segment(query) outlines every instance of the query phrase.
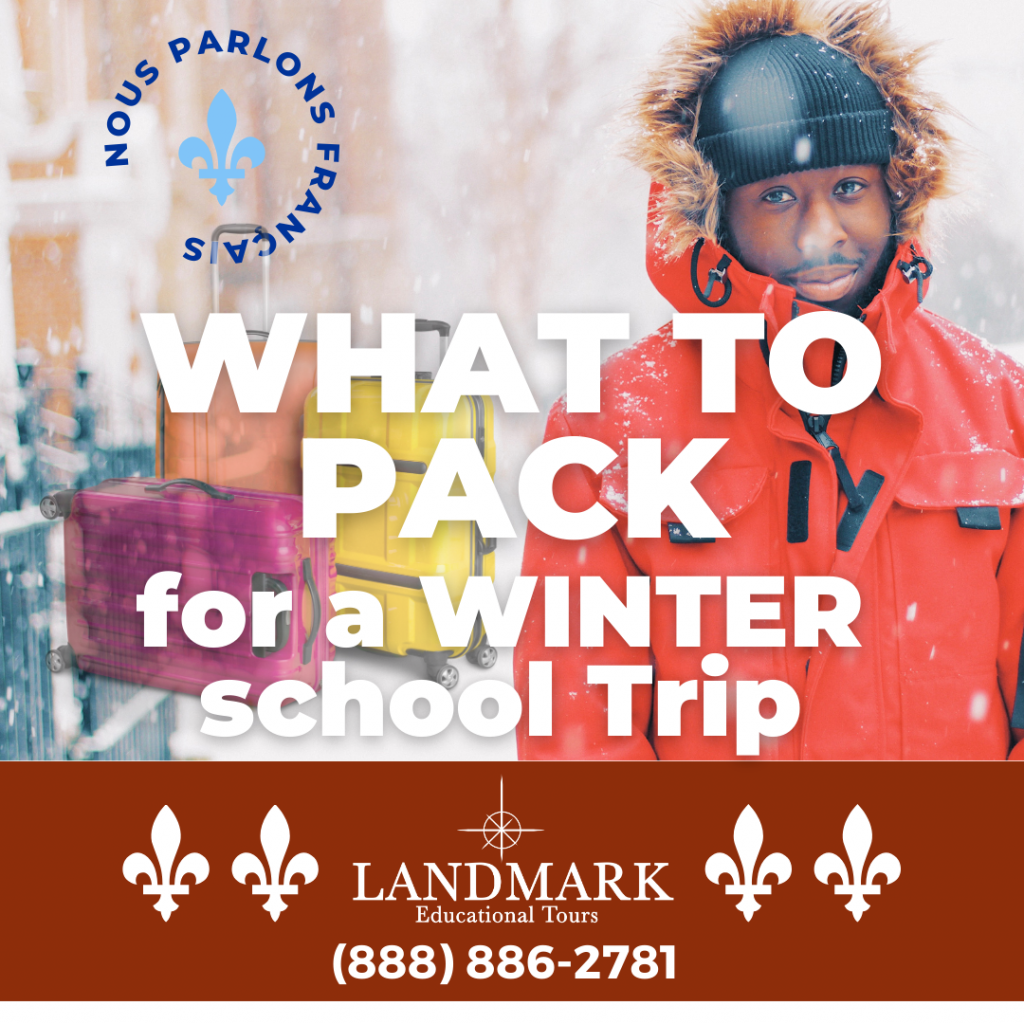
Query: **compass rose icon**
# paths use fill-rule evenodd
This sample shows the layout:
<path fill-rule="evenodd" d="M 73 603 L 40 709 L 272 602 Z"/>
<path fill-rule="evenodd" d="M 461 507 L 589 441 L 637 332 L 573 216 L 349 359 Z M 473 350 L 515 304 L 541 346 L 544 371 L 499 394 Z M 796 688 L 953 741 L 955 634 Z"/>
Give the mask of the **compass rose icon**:
<path fill-rule="evenodd" d="M 475 832 L 482 833 L 485 847 L 490 847 L 498 850 L 502 861 L 505 851 L 515 846 L 519 841 L 523 833 L 545 831 L 540 829 L 524 828 L 517 817 L 504 809 L 503 776 L 500 781 L 500 795 L 499 810 L 488 815 L 482 828 L 470 829 L 458 829 L 463 832 Z"/>

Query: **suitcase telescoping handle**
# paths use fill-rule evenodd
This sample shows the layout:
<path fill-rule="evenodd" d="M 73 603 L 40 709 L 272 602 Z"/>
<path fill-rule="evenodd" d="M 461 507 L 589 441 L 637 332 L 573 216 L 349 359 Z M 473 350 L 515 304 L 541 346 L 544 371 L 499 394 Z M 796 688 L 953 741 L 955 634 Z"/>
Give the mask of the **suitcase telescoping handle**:
<path fill-rule="evenodd" d="M 179 478 L 156 484 L 148 485 L 144 488 L 148 492 L 162 492 L 171 486 L 180 485 L 197 487 L 213 498 L 221 500 L 232 501 L 234 496 L 229 493 L 218 490 L 205 482 L 190 478 Z"/>
<path fill-rule="evenodd" d="M 446 322 L 438 320 L 416 319 L 415 324 L 415 330 L 417 333 L 438 332 L 439 336 L 441 361 L 443 361 L 447 351 L 451 329 L 450 325 Z"/>
<path fill-rule="evenodd" d="M 212 299 L 212 309 L 215 314 L 219 312 L 219 295 L 220 287 L 218 253 L 219 249 L 218 241 L 222 234 L 242 235 L 259 234 L 261 238 L 270 239 L 270 233 L 260 224 L 222 224 L 215 228 L 211 237 Z M 260 258 L 262 264 L 263 290 L 263 331 L 269 331 L 269 281 L 270 255 L 261 253 Z"/>

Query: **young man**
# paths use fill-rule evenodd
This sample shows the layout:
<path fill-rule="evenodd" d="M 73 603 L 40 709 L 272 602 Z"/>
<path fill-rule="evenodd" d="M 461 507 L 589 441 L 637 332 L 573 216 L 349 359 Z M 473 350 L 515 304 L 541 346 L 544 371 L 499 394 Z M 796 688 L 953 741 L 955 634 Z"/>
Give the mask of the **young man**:
<path fill-rule="evenodd" d="M 919 92 L 913 76 L 919 56 L 897 43 L 879 4 L 832 8 L 789 0 L 728 0 L 711 5 L 665 55 L 640 103 L 635 157 L 653 178 L 647 267 L 655 285 L 680 313 L 763 313 L 766 340 L 736 342 L 736 413 L 701 413 L 701 344 L 673 338 L 672 323 L 605 362 L 600 414 L 569 414 L 562 399 L 550 412 L 546 439 L 574 435 L 596 438 L 622 454 L 599 475 L 571 465 L 556 477 L 555 500 L 569 512 L 599 503 L 617 517 L 614 529 L 583 543 L 556 540 L 530 526 L 522 573 L 570 579 L 569 646 L 546 647 L 544 606 L 532 607 L 516 655 L 516 683 L 527 700 L 529 662 L 552 662 L 552 736 L 528 736 L 525 711 L 518 744 L 523 758 L 736 758 L 735 688 L 738 680 L 785 680 L 799 698 L 799 720 L 784 736 L 760 740 L 760 758 L 1007 758 L 1024 722 L 1024 697 L 1018 697 L 1024 600 L 1024 369 L 920 305 L 932 267 L 918 238 L 928 202 L 947 192 L 950 140 L 937 117 L 938 101 Z M 777 394 L 767 363 L 778 332 L 794 318 L 823 308 L 857 317 L 872 331 L 881 353 L 881 373 L 875 392 L 856 409 L 829 417 L 795 408 Z M 627 438 L 661 438 L 663 468 L 694 438 L 729 438 L 693 483 L 731 536 L 709 543 L 690 537 L 666 508 L 659 539 L 629 539 L 626 520 Z M 650 579 L 650 647 L 628 646 L 610 625 L 602 647 L 580 647 L 578 594 L 597 576 L 624 602 L 629 576 Z M 817 647 L 795 645 L 794 579 L 832 576 L 855 584 L 861 608 L 851 627 L 860 646 L 836 646 L 823 630 Z M 733 577 L 771 577 L 752 587 L 766 606 L 754 628 L 784 630 L 784 646 L 727 646 L 727 600 Z M 587 684 L 587 665 L 651 665 L 654 684 L 632 686 L 632 735 L 609 736 L 608 685 Z M 659 729 L 658 680 L 703 680 L 725 678 L 729 709 L 725 736 L 704 687 L 675 713 L 675 728 Z M 700 577 L 699 646 L 677 646 L 676 596 L 656 592 L 657 577 Z M 843 348 L 823 339 L 808 349 L 804 372 L 819 388 L 838 384 L 846 368 Z"/>

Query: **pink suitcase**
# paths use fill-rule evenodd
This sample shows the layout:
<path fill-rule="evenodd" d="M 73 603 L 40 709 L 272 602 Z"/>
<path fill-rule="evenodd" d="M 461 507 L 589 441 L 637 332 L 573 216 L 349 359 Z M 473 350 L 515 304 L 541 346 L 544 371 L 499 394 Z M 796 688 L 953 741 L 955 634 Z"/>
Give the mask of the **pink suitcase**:
<path fill-rule="evenodd" d="M 302 537 L 302 498 L 291 495 L 214 487 L 196 480 L 110 479 L 93 488 L 60 492 L 42 500 L 41 509 L 47 518 L 65 517 L 65 566 L 68 648 L 51 653 L 50 668 L 57 671 L 73 657 L 81 669 L 119 680 L 197 694 L 211 681 L 234 679 L 251 683 L 248 699 L 255 700 L 270 683 L 292 678 L 319 686 L 321 661 L 334 657 L 322 627 L 336 573 L 333 541 Z M 181 610 L 195 593 L 220 590 L 236 596 L 247 612 L 247 627 L 237 641 L 218 649 L 206 649 L 190 641 L 181 627 Z M 167 647 L 143 647 L 143 614 L 136 610 L 136 599 L 152 574 L 168 570 L 181 572 L 177 612 L 167 613 Z M 254 590 L 292 593 L 292 614 L 279 614 L 274 648 L 253 648 L 251 632 L 251 596 Z M 209 614 L 206 623 L 216 629 L 217 615 Z"/>

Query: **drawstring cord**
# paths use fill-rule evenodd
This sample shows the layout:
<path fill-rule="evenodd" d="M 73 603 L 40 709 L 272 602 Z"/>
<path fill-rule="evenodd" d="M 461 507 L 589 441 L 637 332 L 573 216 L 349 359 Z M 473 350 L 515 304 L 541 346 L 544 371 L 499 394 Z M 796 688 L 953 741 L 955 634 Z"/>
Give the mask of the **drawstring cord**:
<path fill-rule="evenodd" d="M 698 239 L 693 248 L 690 267 L 691 281 L 694 292 L 700 301 L 705 305 L 712 308 L 720 307 L 726 303 L 732 294 L 732 282 L 728 279 L 727 270 L 733 260 L 728 255 L 724 254 L 716 267 L 709 271 L 706 285 L 702 290 L 698 280 L 698 260 L 705 241 L 703 237 Z M 710 298 L 716 282 L 721 282 L 724 287 L 724 292 L 720 299 L 714 300 Z"/>
<path fill-rule="evenodd" d="M 903 274 L 908 285 L 912 280 L 917 280 L 917 304 L 923 303 L 923 284 L 931 275 L 933 271 L 933 264 L 917 252 L 913 244 L 910 246 L 911 262 L 898 261 L 897 267 Z"/>

